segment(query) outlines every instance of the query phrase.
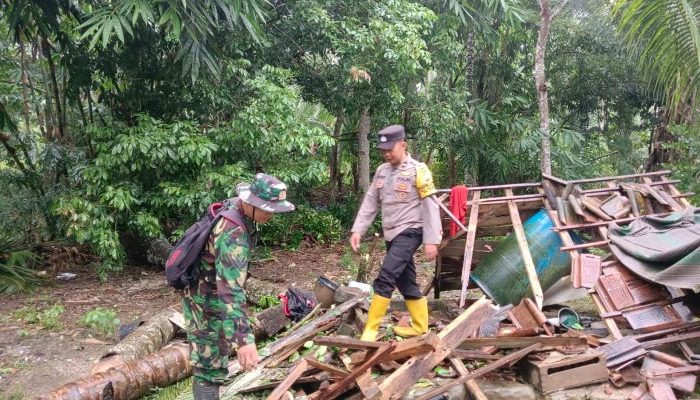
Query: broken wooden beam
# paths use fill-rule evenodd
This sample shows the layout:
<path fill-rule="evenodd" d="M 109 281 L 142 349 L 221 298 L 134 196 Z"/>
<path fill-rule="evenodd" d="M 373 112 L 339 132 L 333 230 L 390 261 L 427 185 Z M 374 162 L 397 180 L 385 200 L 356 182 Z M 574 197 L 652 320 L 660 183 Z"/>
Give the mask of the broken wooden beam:
<path fill-rule="evenodd" d="M 488 400 L 488 399 L 479 386 L 474 380 L 469 380 L 464 382 L 465 388 L 469 393 L 474 400 Z M 464 365 L 461 359 L 454 357 L 450 357 L 450 363 L 453 368 L 458 374 L 462 377 L 469 375 L 469 371 Z"/>
<path fill-rule="evenodd" d="M 467 232 L 467 236 L 464 249 L 461 279 L 460 308 L 465 306 L 467 289 L 469 282 L 474 249 L 474 244 L 476 236 L 476 232 L 478 221 L 480 191 L 473 191 L 473 201 L 475 202 L 472 206 L 470 210 Z"/>
<path fill-rule="evenodd" d="M 538 350 L 543 346 L 539 343 L 535 343 L 525 348 L 516 351 L 498 360 L 484 366 L 465 376 L 463 376 L 449 383 L 443 385 L 418 397 L 416 400 L 429 400 L 443 393 L 460 384 L 483 376 L 488 373 L 505 366 L 513 364 L 520 360 L 532 352 Z"/>
<path fill-rule="evenodd" d="M 288 376 L 281 382 L 275 388 L 268 396 L 265 400 L 280 400 L 287 391 L 296 381 L 307 370 L 309 366 L 306 359 L 302 359 L 295 365 L 291 369 Z"/>
<path fill-rule="evenodd" d="M 365 341 L 343 336 L 320 336 L 314 338 L 313 342 L 318 345 L 327 346 L 331 346 L 349 349 L 360 350 L 374 350 L 384 346 L 384 342 L 377 342 Z"/>
<path fill-rule="evenodd" d="M 374 350 L 372 355 L 361 365 L 355 368 L 342 380 L 330 386 L 325 393 L 315 393 L 310 396 L 310 400 L 332 400 L 344 392 L 346 388 L 365 372 L 375 365 L 383 361 L 384 356 L 395 348 L 395 344 L 391 343 L 387 344 L 386 343 Z"/>
<path fill-rule="evenodd" d="M 312 357 L 306 357 L 305 359 L 308 365 L 319 370 L 327 372 L 331 375 L 340 378 L 344 378 L 350 373 L 342 369 L 326 363 L 317 360 Z"/>
<path fill-rule="evenodd" d="M 479 348 L 489 346 L 494 346 L 500 348 L 513 348 L 526 347 L 535 344 L 540 344 L 544 347 L 571 346 L 576 345 L 586 345 L 587 341 L 585 337 L 553 336 L 539 336 L 537 337 L 492 337 L 470 338 L 463 341 L 459 347 L 461 349 Z"/>
<path fill-rule="evenodd" d="M 538 309 L 542 310 L 543 300 L 543 293 L 530 251 L 520 217 L 518 209 L 515 203 L 512 200 L 507 202 L 514 230 L 519 248 L 522 256 L 530 286 L 536 302 Z M 506 195 L 511 197 L 513 194 L 512 189 L 505 189 Z"/>
<path fill-rule="evenodd" d="M 473 304 L 438 334 L 441 342 L 437 349 L 425 355 L 415 356 L 403 363 L 401 367 L 384 380 L 380 386 L 382 400 L 399 399 L 403 398 L 415 382 L 449 356 L 450 352 L 458 347 L 463 341 L 474 333 L 482 323 L 495 314 L 495 310 L 490 301 L 482 297 Z"/>
<path fill-rule="evenodd" d="M 395 342 L 395 349 L 385 356 L 385 361 L 394 361 L 407 358 L 418 355 L 423 354 L 436 349 L 440 344 L 440 337 L 435 333 L 429 332 L 423 335 L 403 340 L 404 341 Z M 352 363 L 356 365 L 361 363 L 366 360 L 369 355 L 367 352 L 357 352 L 351 355 Z"/>

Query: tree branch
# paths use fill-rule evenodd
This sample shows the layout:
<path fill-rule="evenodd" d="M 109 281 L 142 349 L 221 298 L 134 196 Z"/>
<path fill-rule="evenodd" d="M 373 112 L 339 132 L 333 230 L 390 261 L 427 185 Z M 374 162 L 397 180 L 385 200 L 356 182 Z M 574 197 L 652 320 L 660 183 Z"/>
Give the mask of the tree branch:
<path fill-rule="evenodd" d="M 561 0 L 561 1 L 553 10 L 550 16 L 550 21 L 552 21 L 563 9 L 567 4 L 569 0 Z"/>

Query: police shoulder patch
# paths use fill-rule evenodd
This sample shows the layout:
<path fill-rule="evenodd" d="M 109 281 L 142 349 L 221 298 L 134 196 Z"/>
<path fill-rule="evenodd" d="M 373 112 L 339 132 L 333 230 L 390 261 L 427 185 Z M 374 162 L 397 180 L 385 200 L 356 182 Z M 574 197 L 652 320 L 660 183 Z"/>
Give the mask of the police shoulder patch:
<path fill-rule="evenodd" d="M 437 192 L 437 189 L 435 188 L 431 172 L 425 163 L 417 163 L 416 168 L 416 186 L 420 196 L 422 199 L 434 194 Z"/>

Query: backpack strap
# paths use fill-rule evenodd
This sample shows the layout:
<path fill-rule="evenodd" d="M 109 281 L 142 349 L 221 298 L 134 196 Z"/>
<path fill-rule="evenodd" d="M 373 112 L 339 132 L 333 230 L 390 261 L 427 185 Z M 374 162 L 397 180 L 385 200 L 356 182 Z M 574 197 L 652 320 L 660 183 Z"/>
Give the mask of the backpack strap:
<path fill-rule="evenodd" d="M 238 202 L 238 198 L 232 198 L 221 202 L 214 203 L 209 206 L 209 212 L 211 216 L 215 218 L 220 217 L 224 218 L 238 225 L 246 231 L 248 230 L 243 215 L 237 209 L 233 208 L 229 208 L 231 204 L 235 204 Z"/>

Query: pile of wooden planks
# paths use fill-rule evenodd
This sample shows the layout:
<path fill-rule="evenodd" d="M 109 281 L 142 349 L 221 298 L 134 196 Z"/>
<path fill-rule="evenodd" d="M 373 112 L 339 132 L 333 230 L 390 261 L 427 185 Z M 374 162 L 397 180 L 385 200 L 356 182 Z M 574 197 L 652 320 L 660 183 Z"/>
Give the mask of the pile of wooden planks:
<path fill-rule="evenodd" d="M 680 181 L 670 179 L 668 170 L 647 173 L 566 181 L 551 175 L 543 175 L 542 182 L 477 187 L 469 188 L 470 196 L 467 215 L 459 233 L 443 242 L 437 262 L 433 285 L 436 298 L 445 290 L 460 289 L 463 305 L 471 274 L 485 254 L 497 246 L 504 235 L 516 235 L 533 295 L 508 314 L 517 328 L 546 329 L 547 325 L 536 312 L 542 308 L 542 290 L 532 267 L 533 262 L 522 229 L 522 222 L 540 208 L 545 208 L 563 243 L 560 250 L 571 255 L 571 283 L 574 288 L 586 288 L 608 329 L 611 343 L 601 348 L 606 357 L 612 381 L 639 384 L 635 398 L 643 398 L 647 394 L 659 398 L 674 398 L 674 391 L 686 391 L 690 386 L 685 380 L 683 385 L 677 384 L 674 374 L 663 370 L 676 369 L 686 377 L 699 359 L 686 341 L 697 337 L 696 327 L 687 327 L 692 314 L 683 304 L 693 297 L 689 292 L 647 281 L 632 273 L 610 253 L 607 226 L 611 223 L 623 225 L 643 216 L 664 216 L 691 206 L 687 199 L 693 193 L 681 193 L 674 185 Z M 649 346 L 677 345 L 686 358 L 681 362 L 655 350 L 656 361 L 650 361 Z M 445 202 L 449 203 L 448 189 L 440 199 L 444 211 L 444 226 L 456 218 L 446 210 Z M 641 342 L 645 334 L 657 335 L 655 341 Z M 573 233 L 585 242 L 574 243 Z M 633 373 L 645 367 L 652 372 Z M 660 365 L 658 357 L 665 358 L 666 364 Z M 634 337 L 622 335 L 628 330 Z M 492 338 L 495 347 L 500 338 Z"/>

